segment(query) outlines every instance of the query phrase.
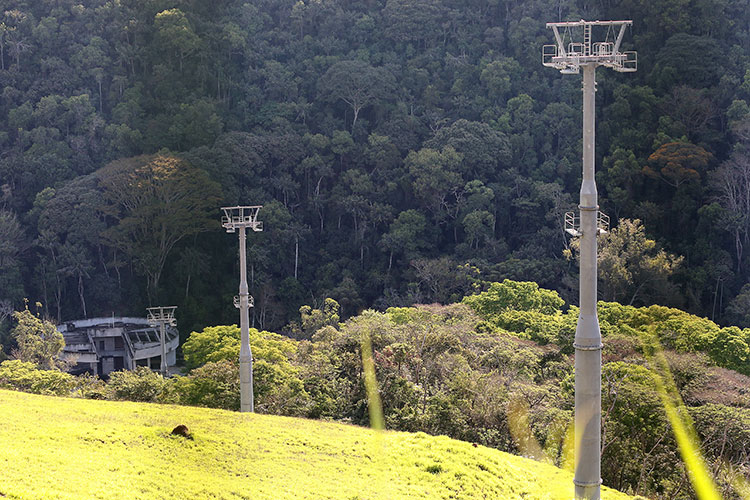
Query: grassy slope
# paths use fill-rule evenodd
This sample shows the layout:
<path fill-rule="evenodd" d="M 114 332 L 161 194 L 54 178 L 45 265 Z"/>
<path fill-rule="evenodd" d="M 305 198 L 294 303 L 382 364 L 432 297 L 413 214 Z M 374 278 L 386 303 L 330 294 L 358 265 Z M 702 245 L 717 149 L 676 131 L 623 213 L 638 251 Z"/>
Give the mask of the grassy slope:
<path fill-rule="evenodd" d="M 0 390 L 0 498 L 51 499 L 254 499 L 460 499 L 571 499 L 572 476 L 560 469 L 493 450 L 442 437 L 392 432 L 378 434 L 368 429 L 324 422 L 187 407 L 46 397 Z M 169 435 L 177 424 L 187 424 L 194 436 L 193 441 Z M 608 490 L 602 497 L 608 500 L 628 499 L 626 495 Z"/>

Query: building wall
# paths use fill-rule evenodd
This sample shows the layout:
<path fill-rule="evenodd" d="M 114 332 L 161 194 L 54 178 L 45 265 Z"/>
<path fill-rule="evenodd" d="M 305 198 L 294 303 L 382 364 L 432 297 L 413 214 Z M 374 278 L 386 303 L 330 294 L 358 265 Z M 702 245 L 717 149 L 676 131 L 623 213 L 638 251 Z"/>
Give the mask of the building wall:
<path fill-rule="evenodd" d="M 98 318 L 70 321 L 58 326 L 58 330 L 69 337 L 76 339 L 76 344 L 67 345 L 63 354 L 67 357 L 76 356 L 80 363 L 70 371 L 81 373 L 87 370 L 96 375 L 105 377 L 113 371 L 124 369 L 135 369 L 137 360 L 146 360 L 146 365 L 152 364 L 148 361 L 155 356 L 160 359 L 161 351 L 160 342 L 129 342 L 129 331 L 151 329 L 146 318 L 126 318 L 114 317 L 112 318 Z M 166 344 L 167 366 L 174 366 L 176 362 L 176 350 L 179 344 L 179 336 L 175 329 L 171 329 L 171 339 Z M 88 338 L 89 342 L 81 343 L 81 337 Z"/>

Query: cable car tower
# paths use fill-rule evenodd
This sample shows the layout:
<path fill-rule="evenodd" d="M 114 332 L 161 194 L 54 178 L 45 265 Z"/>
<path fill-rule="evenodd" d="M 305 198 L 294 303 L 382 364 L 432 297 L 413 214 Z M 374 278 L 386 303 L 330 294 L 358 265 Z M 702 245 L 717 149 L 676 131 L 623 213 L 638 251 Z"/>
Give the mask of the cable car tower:
<path fill-rule="evenodd" d="M 233 233 L 239 228 L 239 247 L 240 275 L 239 296 L 234 297 L 234 304 L 240 311 L 240 321 L 241 341 L 239 361 L 240 365 L 240 395 L 241 403 L 240 412 L 254 412 L 253 371 L 253 362 L 252 353 L 249 343 L 249 308 L 255 304 L 248 291 L 246 264 L 246 229 L 249 228 L 257 233 L 263 230 L 263 223 L 257 220 L 258 213 L 262 206 L 236 206 L 220 208 L 224 213 L 221 222 L 228 233 Z"/>
<path fill-rule="evenodd" d="M 151 327 L 160 327 L 160 340 L 161 356 L 160 373 L 165 377 L 169 376 L 166 352 L 166 326 L 176 326 L 176 321 L 174 314 L 177 306 L 159 306 L 157 307 L 151 307 L 147 308 L 147 319 Z"/>
<path fill-rule="evenodd" d="M 637 68 L 637 54 L 633 52 L 621 52 L 620 47 L 627 26 L 632 25 L 632 21 L 580 21 L 575 22 L 546 23 L 547 28 L 553 29 L 556 44 L 542 46 L 542 65 L 559 69 L 562 74 L 578 74 L 583 69 L 583 178 L 580 192 L 579 217 L 572 213 L 566 214 L 565 223 L 567 232 L 580 238 L 580 273 L 579 302 L 580 308 L 574 344 L 575 352 L 575 495 L 576 500 L 599 500 L 601 480 L 601 355 L 602 345 L 597 313 L 597 235 L 608 231 L 609 218 L 599 212 L 597 190 L 595 182 L 595 69 L 599 65 L 621 72 L 634 72 Z M 603 41 L 594 41 L 594 30 L 598 33 L 607 30 Z"/>

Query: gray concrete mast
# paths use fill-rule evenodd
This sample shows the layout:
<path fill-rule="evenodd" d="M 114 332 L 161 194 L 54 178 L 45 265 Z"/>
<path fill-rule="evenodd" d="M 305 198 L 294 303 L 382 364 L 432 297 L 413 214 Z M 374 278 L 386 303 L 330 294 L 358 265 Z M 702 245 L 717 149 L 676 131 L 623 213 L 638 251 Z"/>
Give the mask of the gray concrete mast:
<path fill-rule="evenodd" d="M 595 182 L 595 68 L 600 65 L 622 72 L 637 71 L 637 58 L 635 52 L 620 52 L 620 45 L 626 28 L 632 21 L 581 21 L 575 22 L 547 23 L 547 27 L 553 29 L 556 44 L 543 46 L 543 65 L 558 69 L 565 74 L 578 74 L 583 68 L 583 178 L 580 192 L 579 217 L 572 213 L 565 214 L 566 231 L 580 238 L 580 279 L 579 302 L 580 308 L 574 344 L 575 352 L 575 472 L 574 483 L 576 499 L 599 500 L 601 480 L 601 355 L 602 345 L 597 313 L 597 235 L 608 230 L 609 219 L 599 212 L 597 188 Z M 605 27 L 607 31 L 604 42 L 593 42 L 592 38 L 594 26 Z M 574 41 L 574 36 L 582 31 L 579 41 Z M 619 29 L 615 40 L 613 32 Z"/>
<path fill-rule="evenodd" d="M 241 412 L 254 412 L 253 371 L 253 362 L 252 353 L 249 343 L 249 308 L 254 306 L 253 299 L 248 292 L 246 260 L 246 228 L 251 228 L 254 232 L 262 231 L 262 223 L 256 219 L 261 206 L 236 206 L 234 207 L 221 207 L 225 214 L 222 218 L 222 224 L 229 234 L 239 229 L 239 247 L 240 275 L 239 296 L 234 298 L 234 304 L 240 311 L 240 320 L 241 342 L 239 360 L 240 378 Z"/>

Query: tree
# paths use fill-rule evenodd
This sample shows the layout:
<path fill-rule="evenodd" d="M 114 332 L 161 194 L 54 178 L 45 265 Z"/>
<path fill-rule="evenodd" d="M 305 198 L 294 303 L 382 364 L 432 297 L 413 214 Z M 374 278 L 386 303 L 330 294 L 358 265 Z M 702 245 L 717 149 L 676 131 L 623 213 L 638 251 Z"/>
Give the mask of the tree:
<path fill-rule="evenodd" d="M 5 55 L 5 45 L 9 31 L 13 28 L 9 28 L 4 22 L 0 22 L 0 70 L 5 70 L 4 53 Z"/>
<path fill-rule="evenodd" d="M 428 247 L 430 241 L 427 221 L 423 214 L 413 209 L 401 212 L 398 216 L 390 225 L 390 230 L 381 237 L 380 244 L 389 251 L 389 261 L 388 272 L 392 267 L 394 254 L 399 254 L 404 253 L 408 259 L 412 253 Z"/>
<path fill-rule="evenodd" d="M 740 293 L 731 300 L 728 305 L 726 311 L 727 316 L 733 323 L 746 328 L 750 327 L 750 284 L 745 284 L 740 291 Z"/>
<path fill-rule="evenodd" d="M 666 112 L 683 126 L 688 138 L 692 141 L 697 142 L 705 137 L 709 122 L 717 116 L 717 108 L 710 98 L 706 97 L 706 92 L 691 88 L 685 85 L 674 87 L 670 96 L 665 98 L 664 107 Z"/>
<path fill-rule="evenodd" d="M 465 297 L 462 302 L 468 305 L 482 317 L 489 318 L 500 313 L 512 310 L 537 312 L 547 315 L 554 315 L 560 313 L 565 302 L 557 292 L 540 288 L 538 284 L 533 282 L 520 282 L 506 279 L 501 283 L 497 282 L 491 283 L 487 290 L 478 294 Z"/>
<path fill-rule="evenodd" d="M 124 370 L 111 373 L 106 389 L 110 399 L 135 401 L 138 402 L 172 402 L 171 386 L 168 379 L 166 379 L 159 373 L 153 371 L 145 366 L 139 366 L 134 370 Z"/>
<path fill-rule="evenodd" d="M 47 370 L 61 367 L 66 365 L 58 358 L 65 346 L 63 335 L 56 329 L 55 325 L 32 314 L 27 307 L 22 311 L 16 312 L 12 315 L 18 323 L 11 333 L 18 345 L 17 350 L 12 353 L 19 360 L 36 364 L 39 368 Z"/>
<path fill-rule="evenodd" d="M 493 236 L 493 228 L 495 224 L 495 216 L 485 210 L 476 210 L 469 213 L 463 218 L 462 222 L 470 248 L 479 249 L 480 242 L 491 240 Z"/>
<path fill-rule="evenodd" d="M 113 218 L 116 223 L 103 232 L 103 238 L 113 246 L 122 250 L 146 276 L 149 301 L 154 299 L 167 258 L 176 243 L 188 236 L 207 231 L 217 226 L 216 215 L 220 198 L 220 188 L 204 171 L 196 168 L 180 158 L 158 154 L 153 156 L 142 156 L 113 162 L 96 172 L 104 199 L 102 211 Z"/>
<path fill-rule="evenodd" d="M 666 460 L 672 452 L 674 446 L 656 386 L 655 379 L 656 375 L 645 367 L 617 361 L 603 365 L 602 410 L 602 475 L 609 484 L 621 489 L 631 488 L 634 493 L 653 491 L 656 485 L 665 482 L 662 478 L 671 476 L 675 473 L 667 464 L 674 466 L 675 462 Z"/>
<path fill-rule="evenodd" d="M 717 170 L 712 173 L 711 181 L 718 194 L 718 200 L 724 211 L 721 221 L 723 228 L 732 233 L 734 242 L 738 273 L 742 266 L 743 249 L 750 239 L 750 158 L 738 149 Z"/>
<path fill-rule="evenodd" d="M 156 38 L 160 47 L 164 47 L 167 51 L 171 59 L 172 55 L 176 54 L 179 59 L 179 70 L 182 74 L 184 59 L 199 47 L 201 40 L 194 32 L 185 14 L 179 9 L 174 8 L 157 13 L 154 20 L 157 35 Z"/>
<path fill-rule="evenodd" d="M 21 254 L 26 247 L 26 237 L 24 231 L 15 214 L 0 208 L 0 301 L 16 302 L 20 300 L 23 294 L 23 283 L 21 275 L 21 265 L 20 258 Z"/>
<path fill-rule="evenodd" d="M 461 189 L 465 184 L 462 175 L 458 172 L 463 156 L 448 145 L 440 151 L 427 148 L 410 152 L 404 161 L 413 180 L 412 189 L 417 197 L 439 222 L 444 222 L 447 217 L 457 215 L 456 210 Z"/>
<path fill-rule="evenodd" d="M 669 142 L 659 147 L 648 159 L 648 165 L 643 168 L 644 174 L 655 179 L 660 179 L 673 187 L 678 188 L 683 182 L 698 181 L 713 159 L 712 155 L 701 147 L 685 142 Z"/>
<path fill-rule="evenodd" d="M 77 71 L 87 76 L 92 78 L 96 81 L 98 88 L 99 112 L 103 114 L 103 103 L 102 88 L 105 75 L 108 73 L 112 64 L 111 60 L 107 55 L 109 48 L 106 41 L 98 36 L 93 36 L 87 46 L 83 47 L 75 54 L 71 57 L 71 61 L 74 65 Z"/>
<path fill-rule="evenodd" d="M 208 146 L 212 145 L 221 132 L 223 126 L 222 121 L 216 111 L 215 103 L 207 99 L 198 99 L 188 104 L 184 103 L 180 104 L 178 109 L 172 114 L 171 123 L 167 131 L 166 137 L 169 147 L 179 150 L 198 147 L 204 145 Z"/>
<path fill-rule="evenodd" d="M 267 412 L 296 413 L 308 397 L 299 378 L 297 368 L 289 362 L 296 355 L 297 343 L 278 334 L 249 328 L 249 340 L 255 360 L 254 369 L 254 384 L 258 407 Z M 201 392 L 200 385 L 217 383 L 235 385 L 236 381 L 226 371 L 234 369 L 235 377 L 239 378 L 239 371 L 235 361 L 239 359 L 240 343 L 240 330 L 236 325 L 208 327 L 199 332 L 192 332 L 183 347 L 187 367 L 191 368 L 191 382 L 198 385 L 191 388 L 189 383 L 180 384 L 189 397 L 197 397 L 198 401 L 191 401 L 191 404 L 207 404 L 207 400 L 195 392 Z M 227 361 L 232 362 L 231 366 L 223 364 Z"/>
<path fill-rule="evenodd" d="M 105 228 L 104 217 L 99 210 L 102 203 L 101 192 L 97 190 L 96 178 L 92 175 L 78 177 L 56 190 L 49 200 L 40 197 L 38 207 L 41 211 L 37 226 L 39 236 L 36 242 L 45 252 L 49 260 L 47 266 L 55 275 L 55 296 L 57 308 L 57 322 L 61 321 L 62 290 L 67 279 L 74 278 L 83 317 L 88 316 L 85 294 L 85 281 L 91 278 L 91 272 L 96 266 L 96 253 L 102 263 L 101 233 Z"/>
<path fill-rule="evenodd" d="M 468 292 L 471 288 L 476 269 L 459 265 L 448 257 L 443 256 L 435 259 L 417 259 L 410 262 L 416 276 L 420 289 L 424 290 L 425 301 L 446 304 L 457 300 Z"/>
<path fill-rule="evenodd" d="M 487 64 L 482 70 L 480 76 L 480 81 L 486 88 L 490 99 L 496 103 L 504 103 L 511 90 L 511 76 L 520 74 L 521 70 L 520 66 L 517 61 L 512 58 L 507 57 L 503 57 L 498 60 L 493 61 Z"/>
<path fill-rule="evenodd" d="M 314 309 L 308 305 L 304 305 L 299 309 L 302 333 L 308 338 L 312 337 L 319 329 L 329 326 L 334 328 L 338 328 L 340 319 L 340 305 L 333 298 L 326 298 L 322 309 Z"/>
<path fill-rule="evenodd" d="M 604 168 L 598 175 L 607 191 L 607 198 L 615 207 L 615 215 L 619 215 L 619 212 L 631 209 L 635 202 L 635 195 L 637 183 L 643 177 L 640 176 L 641 170 L 635 155 L 632 151 L 620 148 L 616 148 L 611 155 L 604 158 Z"/>
<path fill-rule="evenodd" d="M 623 302 L 631 305 L 637 301 L 643 303 L 671 300 L 674 291 L 669 279 L 672 274 L 683 262 L 683 258 L 667 252 L 646 236 L 645 229 L 640 220 L 620 219 L 618 226 L 599 238 L 598 253 L 599 273 L 605 300 Z"/>
<path fill-rule="evenodd" d="M 485 123 L 468 121 L 464 119 L 459 119 L 447 127 L 442 128 L 436 132 L 433 138 L 425 142 L 426 147 L 438 150 L 444 150 L 448 146 L 463 156 L 463 160 L 459 166 L 461 173 L 465 175 L 467 179 L 479 179 L 485 181 L 493 175 L 497 169 L 506 167 L 510 164 L 511 154 L 510 145 L 507 138 L 503 133 L 493 129 Z"/>
<path fill-rule="evenodd" d="M 687 84 L 694 88 L 706 88 L 717 84 L 726 66 L 725 57 L 725 52 L 718 41 L 708 36 L 694 36 L 685 32 L 685 22 L 681 22 L 679 28 L 674 31 L 683 31 L 672 36 L 662 45 L 656 58 L 652 77 L 656 84 L 667 88 L 677 83 Z M 681 12 L 683 16 L 688 14 L 681 1 L 677 0 L 681 5 L 673 7 L 672 13 Z M 665 19 L 673 16 L 661 13 L 668 12 L 663 5 L 661 11 L 656 17 Z M 702 54 L 701 61 L 696 59 L 695 54 Z"/>
<path fill-rule="evenodd" d="M 363 61 L 354 60 L 335 62 L 318 81 L 318 91 L 323 98 L 332 101 L 342 100 L 351 107 L 353 112 L 352 131 L 354 131 L 359 114 L 362 109 L 383 99 L 390 95 L 395 85 L 395 80 L 392 74 L 385 68 L 376 68 Z"/>
<path fill-rule="evenodd" d="M 223 360 L 215 362 L 209 362 L 202 366 L 191 371 L 189 376 L 174 378 L 175 390 L 179 395 L 181 404 L 219 408 L 230 410 L 239 411 L 240 407 L 240 390 L 239 369 L 236 361 Z"/>
<path fill-rule="evenodd" d="M 27 51 L 31 48 L 31 44 L 25 40 L 20 32 L 15 28 L 7 31 L 7 41 L 9 48 L 9 53 L 13 56 L 15 56 L 16 65 L 20 70 L 20 57 L 22 53 Z"/>
<path fill-rule="evenodd" d="M 387 0 L 383 13 L 386 23 L 385 36 L 397 42 L 417 41 L 426 45 L 428 41 L 437 39 L 441 34 L 438 28 L 441 19 L 445 14 L 445 8 L 439 3 L 428 0 Z"/>

